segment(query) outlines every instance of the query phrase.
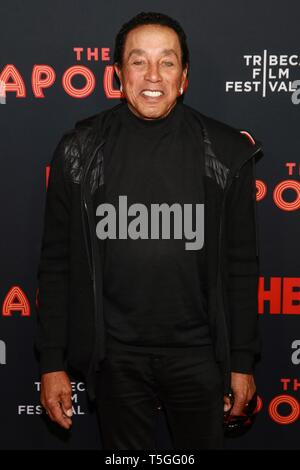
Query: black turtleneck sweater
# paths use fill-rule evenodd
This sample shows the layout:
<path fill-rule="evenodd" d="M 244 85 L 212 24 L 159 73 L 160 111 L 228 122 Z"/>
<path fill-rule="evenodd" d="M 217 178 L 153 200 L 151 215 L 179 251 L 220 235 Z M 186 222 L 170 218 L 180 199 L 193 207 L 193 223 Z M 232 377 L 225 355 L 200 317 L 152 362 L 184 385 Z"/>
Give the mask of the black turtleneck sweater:
<path fill-rule="evenodd" d="M 177 348 L 201 346 L 211 344 L 207 320 L 206 301 L 204 286 L 205 245 L 199 250 L 185 250 L 185 243 L 192 241 L 185 238 L 174 239 L 171 221 L 170 239 L 162 239 L 160 231 L 159 239 L 151 239 L 150 215 L 148 221 L 148 239 L 131 239 L 129 235 L 124 239 L 118 239 L 118 222 L 116 239 L 99 240 L 103 263 L 104 295 L 104 310 L 107 339 L 114 345 L 153 351 L 171 351 Z M 203 142 L 201 132 L 197 136 L 186 124 L 184 118 L 184 105 L 178 101 L 166 117 L 156 120 L 145 120 L 136 116 L 129 108 L 126 103 L 117 110 L 104 151 L 104 183 L 105 202 L 115 206 L 118 221 L 119 196 L 127 196 L 127 208 L 136 203 L 144 204 L 150 213 L 150 206 L 155 203 L 171 205 L 178 202 L 181 206 L 183 215 L 183 204 L 193 204 L 192 214 L 193 230 L 195 230 L 195 204 L 204 203 L 203 169 Z M 137 216 L 128 216 L 127 226 Z M 102 217 L 96 217 L 96 223 L 100 221 Z"/>

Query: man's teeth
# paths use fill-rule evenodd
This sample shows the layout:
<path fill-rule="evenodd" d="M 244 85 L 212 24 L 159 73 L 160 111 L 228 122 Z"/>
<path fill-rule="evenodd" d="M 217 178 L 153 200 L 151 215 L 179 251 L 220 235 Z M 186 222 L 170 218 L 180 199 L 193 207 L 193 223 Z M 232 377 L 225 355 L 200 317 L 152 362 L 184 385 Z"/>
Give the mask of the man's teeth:
<path fill-rule="evenodd" d="M 157 97 L 163 94 L 161 93 L 163 92 L 157 91 L 150 91 L 146 90 L 141 93 L 143 94 L 150 97 Z"/>

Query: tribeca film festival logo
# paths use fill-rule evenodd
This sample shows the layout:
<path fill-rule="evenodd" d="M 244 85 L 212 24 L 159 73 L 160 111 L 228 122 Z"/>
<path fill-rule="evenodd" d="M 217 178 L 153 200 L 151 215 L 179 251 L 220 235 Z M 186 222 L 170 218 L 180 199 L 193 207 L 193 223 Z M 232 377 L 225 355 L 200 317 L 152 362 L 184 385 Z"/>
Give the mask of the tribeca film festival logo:
<path fill-rule="evenodd" d="M 195 221 L 196 229 L 193 230 L 193 204 L 183 204 L 183 209 L 180 203 L 174 203 L 170 206 L 166 203 L 158 204 L 152 203 L 149 214 L 147 206 L 141 203 L 135 203 L 127 206 L 127 195 L 119 195 L 119 207 L 116 209 L 111 203 L 103 203 L 98 206 L 96 212 L 96 216 L 105 216 L 97 223 L 96 230 L 97 237 L 102 240 L 108 238 L 113 239 L 117 239 L 117 222 L 119 222 L 118 239 L 125 239 L 130 238 L 134 240 L 139 239 L 159 239 L 160 231 L 162 234 L 162 239 L 171 239 L 171 212 L 174 217 L 173 229 L 174 239 L 183 239 L 182 226 L 183 226 L 184 235 L 186 239 L 195 241 L 185 243 L 185 250 L 199 250 L 203 247 L 204 241 L 204 204 L 195 204 Z M 128 216 L 135 216 L 135 218 L 128 223 Z M 149 216 L 150 214 L 150 231 L 149 228 Z M 162 224 L 159 223 L 162 218 Z"/>
<path fill-rule="evenodd" d="M 79 382 L 71 381 L 72 393 L 72 407 L 73 415 L 85 415 L 86 413 L 82 407 L 80 401 L 80 396 L 85 390 L 85 386 L 83 382 Z M 47 414 L 46 410 L 45 410 L 41 404 L 18 404 L 17 407 L 17 415 L 38 415 Z M 41 386 L 40 380 L 39 381 L 34 382 L 34 388 L 37 393 L 40 394 Z"/>
<path fill-rule="evenodd" d="M 291 71 L 295 69 L 298 70 L 300 65 L 300 58 L 298 54 L 285 55 L 268 54 L 268 50 L 264 50 L 262 55 L 256 54 L 247 54 L 243 55 L 245 65 L 251 77 L 245 81 L 225 81 L 225 88 L 226 92 L 243 93 L 255 92 L 260 93 L 264 99 L 271 93 L 292 93 L 291 98 L 293 104 L 300 104 L 300 80 L 291 81 Z"/>

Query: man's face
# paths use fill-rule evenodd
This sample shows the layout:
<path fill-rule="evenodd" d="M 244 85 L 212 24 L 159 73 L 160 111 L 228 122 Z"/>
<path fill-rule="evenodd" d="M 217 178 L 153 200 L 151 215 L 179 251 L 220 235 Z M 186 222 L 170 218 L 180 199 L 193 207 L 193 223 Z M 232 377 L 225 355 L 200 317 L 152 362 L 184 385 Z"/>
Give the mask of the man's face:
<path fill-rule="evenodd" d="M 132 112 L 143 119 L 158 119 L 166 116 L 176 104 L 176 100 L 180 93 L 180 87 L 184 85 L 187 73 L 187 68 L 183 70 L 182 68 L 180 43 L 176 32 L 171 28 L 159 25 L 142 25 L 130 31 L 127 36 L 123 54 L 123 63 L 120 69 L 116 63 L 114 66 L 123 88 L 123 93 Z M 152 92 L 156 92 L 154 96 Z"/>

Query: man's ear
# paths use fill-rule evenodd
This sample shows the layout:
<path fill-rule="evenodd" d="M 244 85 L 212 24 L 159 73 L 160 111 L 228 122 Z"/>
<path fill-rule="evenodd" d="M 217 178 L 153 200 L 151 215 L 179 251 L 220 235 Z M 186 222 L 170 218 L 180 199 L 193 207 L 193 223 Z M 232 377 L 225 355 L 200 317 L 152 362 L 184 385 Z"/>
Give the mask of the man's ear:
<path fill-rule="evenodd" d="M 188 63 L 183 71 L 183 76 L 184 76 L 183 80 L 182 85 L 184 88 L 185 83 L 187 79 L 188 71 Z"/>

